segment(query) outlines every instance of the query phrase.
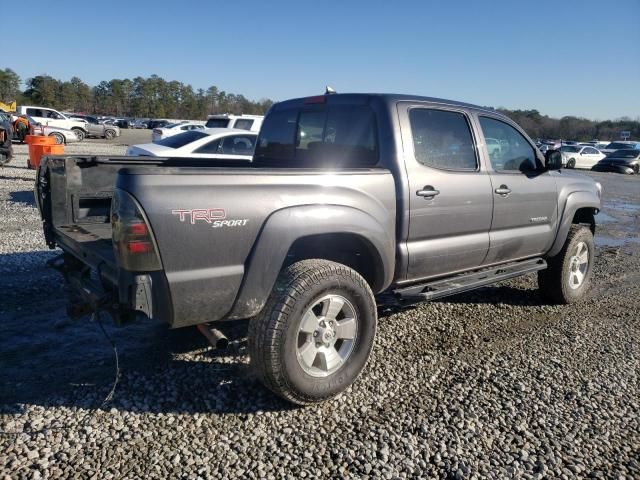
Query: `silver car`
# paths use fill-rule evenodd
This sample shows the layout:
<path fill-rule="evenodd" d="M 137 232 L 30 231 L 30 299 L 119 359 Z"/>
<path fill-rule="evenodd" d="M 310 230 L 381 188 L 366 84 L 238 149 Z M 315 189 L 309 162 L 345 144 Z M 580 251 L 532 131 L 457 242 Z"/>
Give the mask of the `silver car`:
<path fill-rule="evenodd" d="M 41 124 L 31 117 L 27 116 L 27 118 L 31 126 L 31 135 L 37 135 L 50 136 L 56 138 L 56 144 L 66 144 L 79 142 L 80 140 L 73 130 Z"/>
<path fill-rule="evenodd" d="M 120 128 L 116 125 L 105 123 L 100 123 L 96 117 L 90 116 L 82 116 L 76 115 L 72 118 L 77 118 L 85 121 L 87 126 L 88 136 L 91 137 L 103 138 L 110 140 L 119 136 L 120 136 Z"/>

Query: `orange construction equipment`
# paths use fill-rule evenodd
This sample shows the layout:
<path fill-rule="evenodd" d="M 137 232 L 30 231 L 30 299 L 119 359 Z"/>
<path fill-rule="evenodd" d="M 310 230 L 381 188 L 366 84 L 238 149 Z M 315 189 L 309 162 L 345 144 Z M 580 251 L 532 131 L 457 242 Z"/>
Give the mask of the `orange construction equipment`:
<path fill-rule="evenodd" d="M 27 167 L 31 169 L 37 169 L 39 166 L 43 156 L 64 154 L 64 145 L 57 145 L 54 137 L 32 135 L 28 135 L 24 138 L 28 145 L 29 153 L 29 157 L 27 161 Z"/>

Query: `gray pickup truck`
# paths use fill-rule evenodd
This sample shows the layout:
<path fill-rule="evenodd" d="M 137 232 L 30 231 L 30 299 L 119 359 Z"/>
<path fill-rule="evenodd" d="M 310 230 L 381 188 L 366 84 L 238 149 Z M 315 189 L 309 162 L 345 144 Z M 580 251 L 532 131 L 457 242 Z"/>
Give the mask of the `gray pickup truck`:
<path fill-rule="evenodd" d="M 580 299 L 588 289 L 594 260 L 595 216 L 600 208 L 601 186 L 586 176 L 561 170 L 558 151 L 543 157 L 523 131 L 504 115 L 472 105 L 416 96 L 365 94 L 334 94 L 283 101 L 271 107 L 260 132 L 252 163 L 205 163 L 196 159 L 117 157 L 50 157 L 40 165 L 35 191 L 48 245 L 64 252 L 54 263 L 72 286 L 74 312 L 107 308 L 118 322 L 134 321 L 140 313 L 176 328 L 250 317 L 248 338 L 251 363 L 263 383 L 275 393 L 299 405 L 322 401 L 341 393 L 356 379 L 369 358 L 376 332 L 377 305 L 400 305 L 431 300 L 537 271 L 540 290 L 549 302 L 566 303 Z M 487 137 L 499 142 L 501 149 L 487 149 Z"/>

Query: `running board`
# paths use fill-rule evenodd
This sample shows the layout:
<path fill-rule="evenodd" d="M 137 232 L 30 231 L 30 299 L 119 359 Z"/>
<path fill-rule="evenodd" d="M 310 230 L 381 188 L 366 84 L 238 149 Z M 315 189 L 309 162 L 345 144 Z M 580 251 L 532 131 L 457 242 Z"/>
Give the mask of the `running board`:
<path fill-rule="evenodd" d="M 393 294 L 398 300 L 409 302 L 428 301 L 460 293 L 540 270 L 547 268 L 547 262 L 541 258 L 535 258 L 529 260 L 519 261 L 461 274 L 451 277 L 408 287 L 393 290 Z"/>

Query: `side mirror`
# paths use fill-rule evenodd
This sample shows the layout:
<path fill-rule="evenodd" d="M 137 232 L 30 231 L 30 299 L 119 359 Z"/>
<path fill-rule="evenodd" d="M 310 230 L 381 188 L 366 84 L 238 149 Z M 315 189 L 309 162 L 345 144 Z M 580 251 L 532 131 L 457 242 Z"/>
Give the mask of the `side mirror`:
<path fill-rule="evenodd" d="M 545 155 L 545 166 L 547 170 L 557 170 L 562 168 L 562 154 L 557 150 L 548 150 Z"/>

